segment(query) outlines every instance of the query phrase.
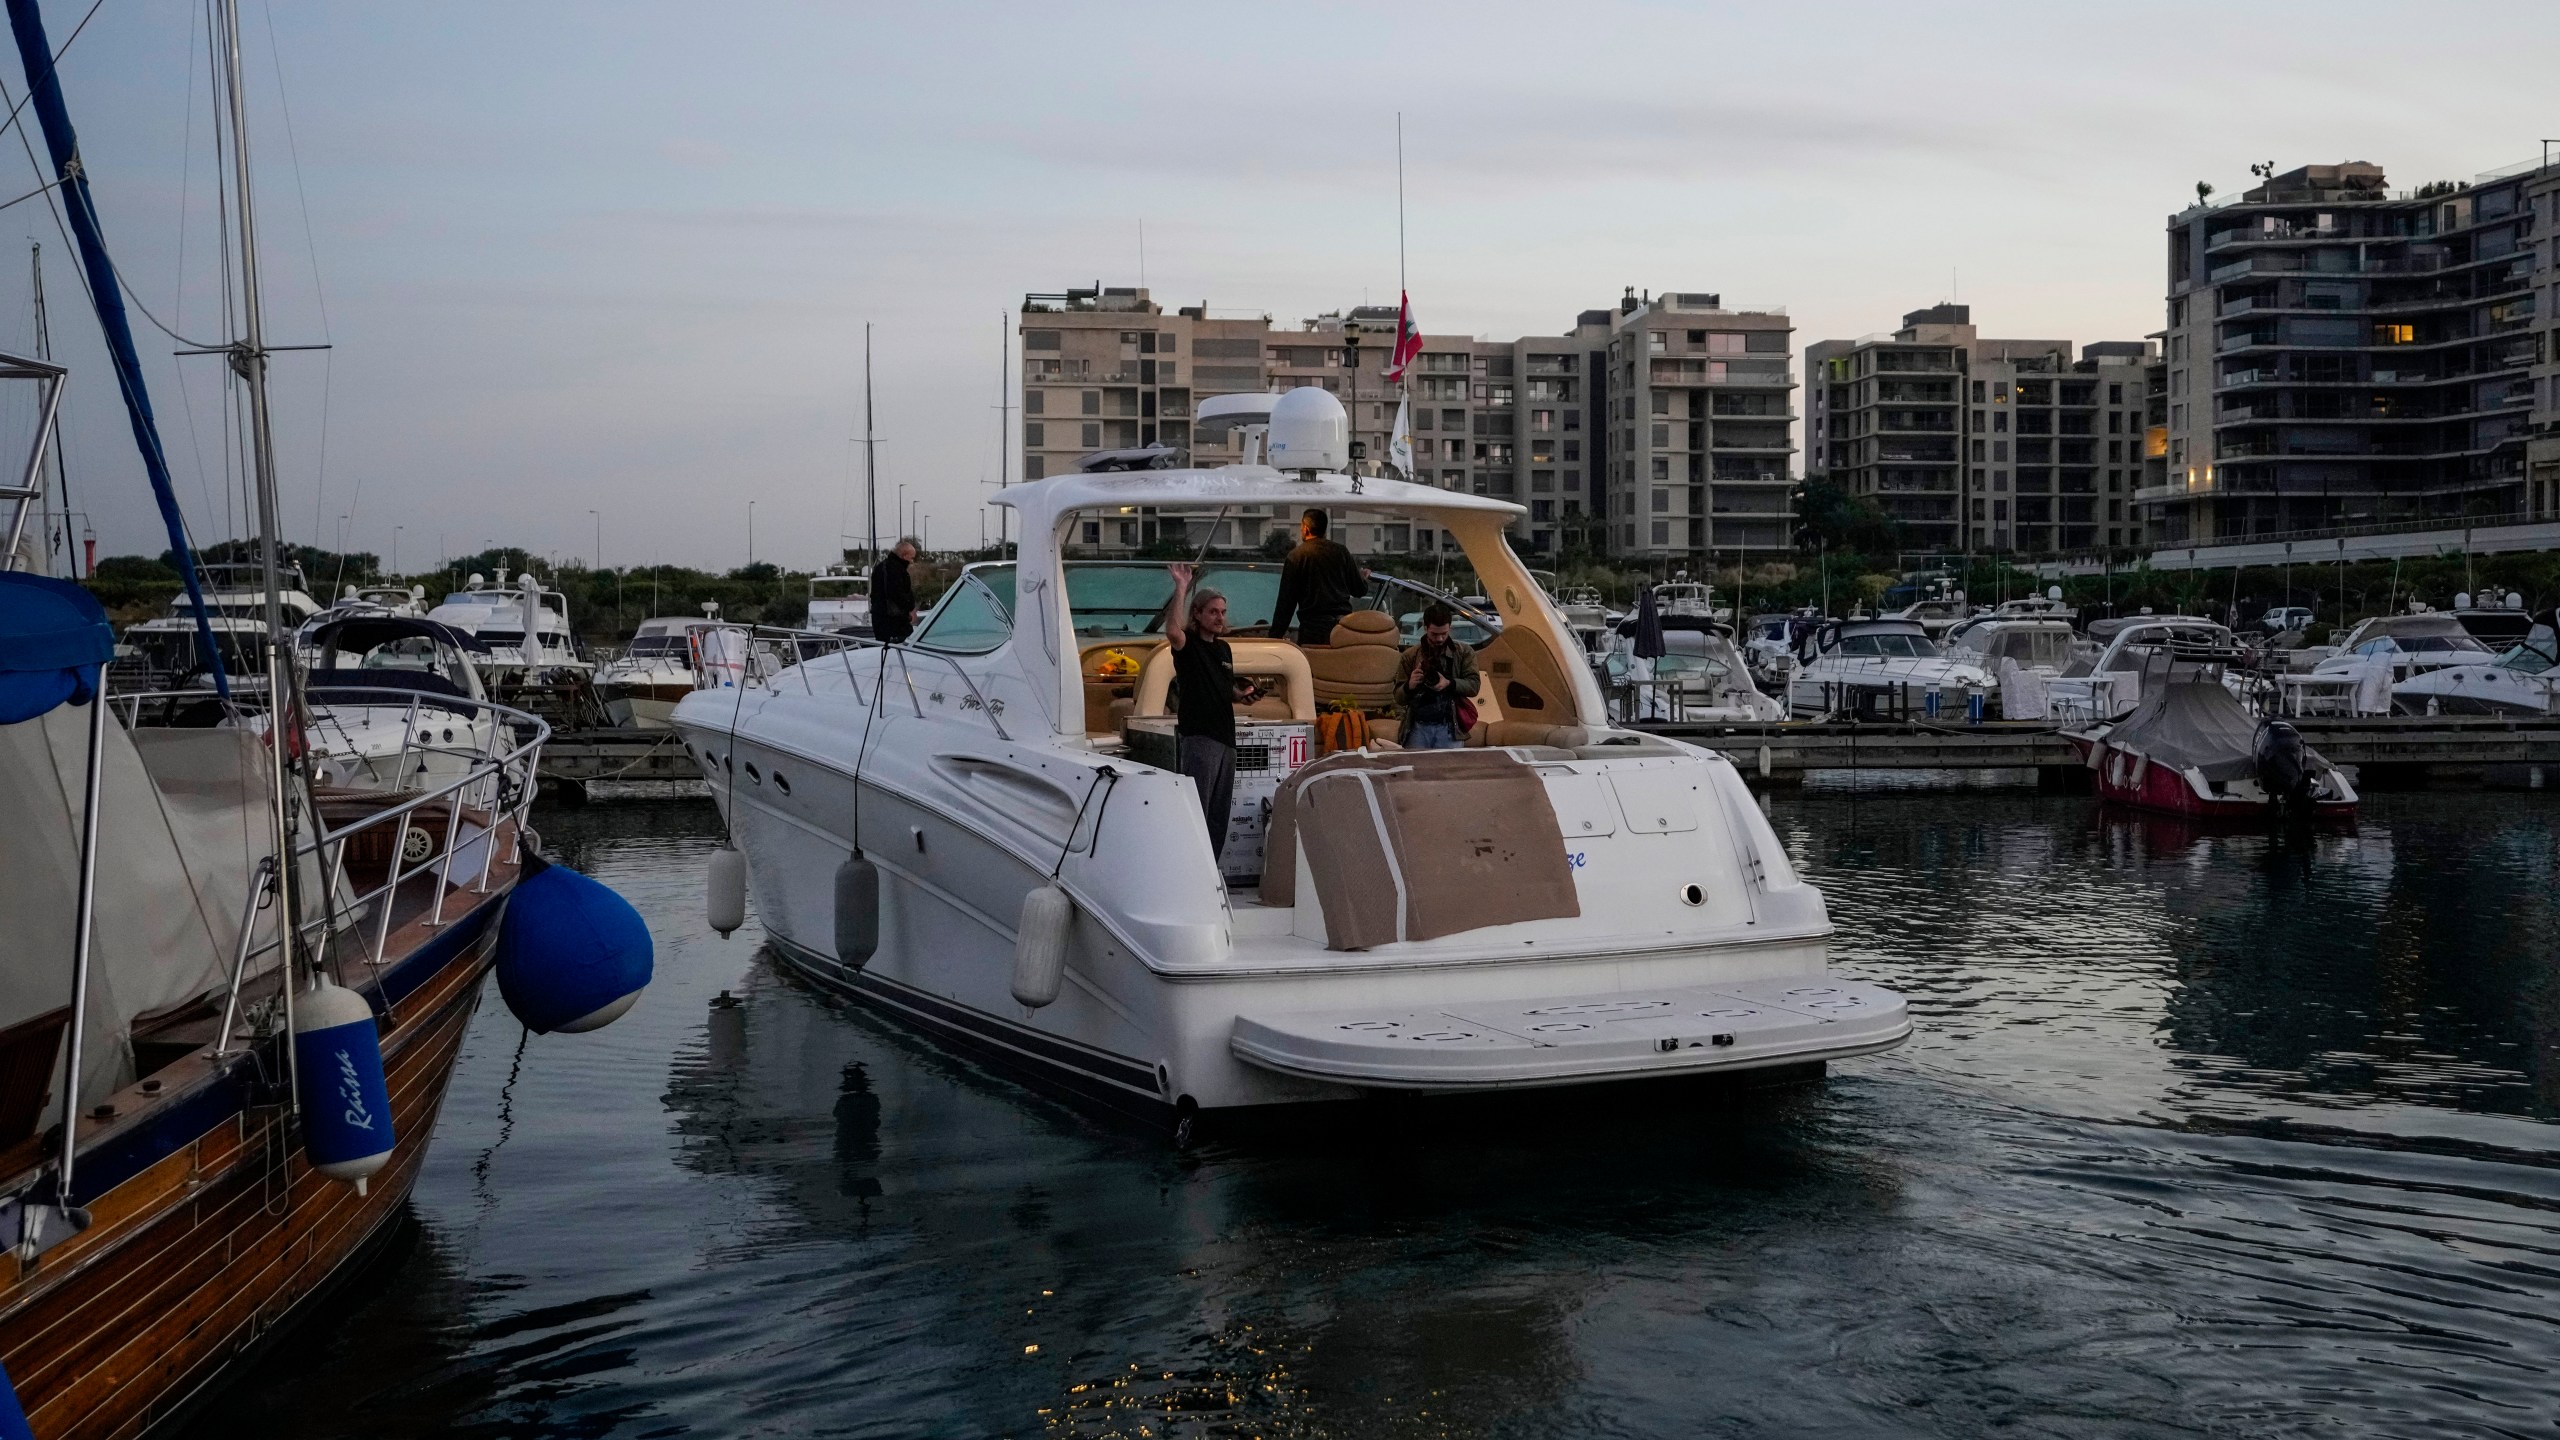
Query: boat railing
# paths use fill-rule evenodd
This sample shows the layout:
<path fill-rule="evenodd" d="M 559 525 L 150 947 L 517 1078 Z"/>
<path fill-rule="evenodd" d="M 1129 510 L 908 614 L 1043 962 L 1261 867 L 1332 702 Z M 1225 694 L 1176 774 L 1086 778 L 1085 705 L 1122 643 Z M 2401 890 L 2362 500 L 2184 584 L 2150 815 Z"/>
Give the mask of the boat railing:
<path fill-rule="evenodd" d="M 745 645 L 738 682 L 746 688 L 778 689 L 795 682 L 812 697 L 816 694 L 813 672 L 820 667 L 841 666 L 856 703 L 867 708 L 886 703 L 888 695 L 901 693 L 915 718 L 926 718 L 926 703 L 941 705 L 953 680 L 964 694 L 959 702 L 962 712 L 982 717 L 1000 739 L 1012 741 L 1002 720 L 1003 702 L 987 696 L 957 657 L 943 652 L 836 632 L 759 624 L 712 627 L 741 634 Z M 697 684 L 718 689 L 719 678 L 698 668 Z M 876 669 L 868 660 L 871 654 L 879 656 Z M 866 687 L 866 672 L 874 682 Z"/>
<path fill-rule="evenodd" d="M 458 770 L 423 776 L 417 788 L 380 791 L 385 803 L 337 824 L 321 813 L 317 792 L 293 849 L 297 876 L 306 862 L 321 873 L 321 891 L 294 921 L 296 938 L 316 949 L 363 923 L 356 949 L 369 971 L 380 973 L 393 926 L 395 901 L 404 886 L 429 881 L 421 925 L 440 929 L 453 891 L 488 894 L 501 838 L 523 834 L 538 790 L 537 763 L 551 730 L 540 717 L 487 700 L 397 689 L 325 686 L 333 704 L 407 708 L 402 749 L 392 772 L 395 785 L 414 756 L 429 752 L 461 759 Z M 110 694 L 130 731 L 156 702 L 166 717 L 180 701 L 199 722 L 208 701 L 222 709 L 210 728 L 250 728 L 264 718 L 264 705 L 221 700 L 203 691 Z M 231 989 L 220 1044 L 228 1050 L 243 985 L 257 960 L 277 950 L 282 935 L 259 943 L 255 920 L 277 868 L 271 857 L 261 863 L 266 883 L 250 887 L 235 951 Z M 475 722 L 459 727 L 473 742 L 419 746 L 414 740 L 420 715 L 427 709 Z M 361 853 L 382 855 L 380 881 L 350 892 L 350 857 Z M 443 837 L 412 859 L 411 835 L 440 826 Z M 362 802 L 363 792 L 336 791 L 329 798 Z"/>

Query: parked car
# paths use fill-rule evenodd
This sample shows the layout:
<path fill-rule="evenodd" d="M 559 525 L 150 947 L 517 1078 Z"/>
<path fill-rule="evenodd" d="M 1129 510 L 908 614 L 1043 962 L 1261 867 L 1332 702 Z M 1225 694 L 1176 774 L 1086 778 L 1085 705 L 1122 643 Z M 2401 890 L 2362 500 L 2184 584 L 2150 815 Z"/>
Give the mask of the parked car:
<path fill-rule="evenodd" d="M 2261 618 L 2259 627 L 2267 634 L 2274 635 L 2307 627 L 2314 622 L 2315 614 L 2311 608 L 2302 606 L 2281 606 L 2269 608 Z"/>

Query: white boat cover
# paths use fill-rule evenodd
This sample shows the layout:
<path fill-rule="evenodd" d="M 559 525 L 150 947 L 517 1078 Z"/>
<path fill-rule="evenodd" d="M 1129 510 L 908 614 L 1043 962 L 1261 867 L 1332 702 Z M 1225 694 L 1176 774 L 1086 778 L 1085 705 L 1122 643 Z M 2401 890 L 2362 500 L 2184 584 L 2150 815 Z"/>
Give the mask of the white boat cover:
<path fill-rule="evenodd" d="M 237 728 L 142 732 L 147 750 L 118 723 L 105 726 L 91 991 L 81 1090 L 83 1106 L 135 1079 L 130 1037 L 135 1017 L 169 1009 L 227 985 L 240 916 L 256 862 L 267 853 L 263 752 L 252 734 Z M 86 706 L 62 706 L 37 719 L 0 727 L 0 836 L 7 836 L 0 891 L 0 1027 L 16 1024 L 64 1007 L 70 1000 L 78 890 L 80 830 L 90 714 Z M 42 1124 L 60 1115 L 57 1093 Z"/>

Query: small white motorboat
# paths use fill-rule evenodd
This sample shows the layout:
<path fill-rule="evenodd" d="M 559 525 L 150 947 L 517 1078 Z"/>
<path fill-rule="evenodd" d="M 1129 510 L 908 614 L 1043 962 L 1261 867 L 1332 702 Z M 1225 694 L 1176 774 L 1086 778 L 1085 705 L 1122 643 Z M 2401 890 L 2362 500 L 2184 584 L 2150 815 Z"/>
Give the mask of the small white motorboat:
<path fill-rule="evenodd" d="M 1789 709 L 1799 716 L 1856 714 L 1922 718 L 1960 718 L 1967 713 L 1970 696 L 1995 694 L 1998 685 L 1991 675 L 1970 662 L 1945 655 L 1918 620 L 1880 618 L 1822 622 L 1802 638 L 1789 691 Z"/>

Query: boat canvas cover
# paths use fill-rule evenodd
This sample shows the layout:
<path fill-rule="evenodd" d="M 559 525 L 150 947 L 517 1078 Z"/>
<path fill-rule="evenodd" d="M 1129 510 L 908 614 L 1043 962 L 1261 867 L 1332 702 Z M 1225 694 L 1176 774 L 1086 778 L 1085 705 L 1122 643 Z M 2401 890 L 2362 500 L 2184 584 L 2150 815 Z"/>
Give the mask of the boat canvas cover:
<path fill-rule="evenodd" d="M 1265 905 L 1296 905 L 1296 856 L 1303 845 L 1331 950 L 1360 950 L 1401 940 L 1421 940 L 1521 921 L 1579 916 L 1578 898 L 1555 812 L 1537 770 L 1504 751 L 1341 752 L 1303 768 L 1280 787 L 1273 799 L 1262 884 Z"/>
<path fill-rule="evenodd" d="M 2154 687 L 2135 710 L 2104 735 L 2109 747 L 2147 756 L 2153 763 L 2199 772 L 2210 782 L 2254 777 L 2257 722 L 2217 680 L 2179 679 Z M 2325 762 L 2306 748 L 2306 758 L 2315 771 L 2326 768 Z"/>

